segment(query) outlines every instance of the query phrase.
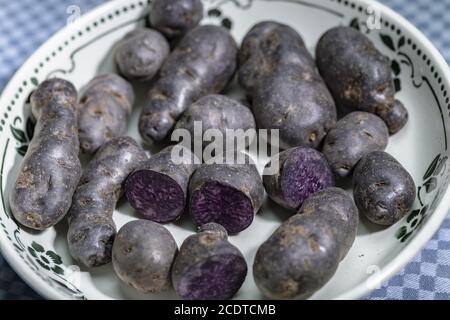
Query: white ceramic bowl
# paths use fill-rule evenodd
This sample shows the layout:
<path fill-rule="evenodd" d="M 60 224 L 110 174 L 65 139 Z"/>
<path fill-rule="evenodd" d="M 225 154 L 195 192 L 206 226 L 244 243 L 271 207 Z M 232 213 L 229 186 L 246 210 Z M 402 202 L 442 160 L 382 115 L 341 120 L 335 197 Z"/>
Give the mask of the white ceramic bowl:
<path fill-rule="evenodd" d="M 352 299 L 364 296 L 390 277 L 412 258 L 430 238 L 444 219 L 449 208 L 450 192 L 448 188 L 450 165 L 448 164 L 450 119 L 449 110 L 450 83 L 449 68 L 439 53 L 423 35 L 404 19 L 389 9 L 372 1 L 362 0 L 343 1 L 333 0 L 204 0 L 207 16 L 203 23 L 222 24 L 230 29 L 238 42 L 254 23 L 270 18 L 290 25 L 300 31 L 312 53 L 319 36 L 326 30 L 337 25 L 350 25 L 363 31 L 384 54 L 391 58 L 399 97 L 410 111 L 410 121 L 402 131 L 391 138 L 387 150 L 401 162 L 412 175 L 416 183 L 418 196 L 413 212 L 391 228 L 378 228 L 362 218 L 355 244 L 330 282 L 312 297 L 324 299 Z M 22 278 L 44 297 L 56 299 L 117 299 L 140 298 L 149 299 L 176 298 L 172 291 L 162 295 L 139 295 L 118 280 L 110 265 L 90 271 L 76 266 L 68 253 L 66 238 L 67 227 L 64 222 L 44 232 L 34 234 L 19 227 L 11 217 L 8 202 L 8 194 L 33 131 L 28 102 L 29 94 L 47 77 L 57 76 L 69 79 L 80 89 L 96 74 L 114 70 L 111 52 L 117 40 L 130 30 L 144 24 L 149 10 L 147 1 L 141 0 L 109 1 L 59 32 L 44 44 L 17 72 L 4 91 L 0 103 L 0 184 L 1 188 L 0 223 L 0 244 L 3 255 Z M 249 274 L 236 298 L 258 299 L 262 298 L 253 281 L 251 267 L 256 249 L 288 215 L 270 202 L 266 202 L 251 227 L 230 239 L 245 253 L 249 266 Z M 167 226 L 179 244 L 195 230 L 187 214 L 181 221 Z M 125 201 L 120 201 L 114 217 L 118 227 L 137 216 Z M 139 98 L 130 125 L 129 135 L 139 138 L 136 128 L 140 102 Z M 380 14 L 381 28 L 370 30 L 367 26 L 376 22 L 370 14 L 374 10 Z M 137 89 L 139 97 L 145 92 L 145 84 Z"/>

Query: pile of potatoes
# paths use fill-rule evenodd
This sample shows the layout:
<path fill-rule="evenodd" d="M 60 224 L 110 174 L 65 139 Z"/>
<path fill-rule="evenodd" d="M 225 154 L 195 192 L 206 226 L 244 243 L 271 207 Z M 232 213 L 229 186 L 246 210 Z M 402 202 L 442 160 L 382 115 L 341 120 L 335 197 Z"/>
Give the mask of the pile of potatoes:
<path fill-rule="evenodd" d="M 35 230 L 43 230 L 56 224 L 67 216 L 69 225 L 67 240 L 71 255 L 77 262 L 91 268 L 112 262 L 118 278 L 143 293 L 157 293 L 172 287 L 182 299 L 230 299 L 238 292 L 247 275 L 247 263 L 239 249 L 228 241 L 228 236 L 242 232 L 251 224 L 267 193 L 270 200 L 294 213 L 258 248 L 253 265 L 254 282 L 266 297 L 280 299 L 308 298 L 332 277 L 354 242 L 361 213 L 374 223 L 386 226 L 396 223 L 411 210 L 415 197 L 415 182 L 398 161 L 384 151 L 390 135 L 399 131 L 407 123 L 408 113 L 402 103 L 396 99 L 388 58 L 382 55 L 365 35 L 346 27 L 331 28 L 319 40 L 314 60 L 297 31 L 286 25 L 273 21 L 261 21 L 246 34 L 240 48 L 226 28 L 210 25 L 198 26 L 204 13 L 201 0 L 155 0 L 149 18 L 152 28 L 142 28 L 131 31 L 116 45 L 115 60 L 120 74 L 100 75 L 89 81 L 80 100 L 71 82 L 55 78 L 43 82 L 32 95 L 32 112 L 37 122 L 34 135 L 11 190 L 9 202 L 14 217 L 22 225 Z M 146 144 L 167 141 L 174 128 L 193 131 L 193 121 L 202 121 L 204 129 L 279 129 L 281 153 L 272 159 L 280 169 L 274 174 L 261 176 L 251 159 L 239 150 L 233 151 L 244 156 L 244 165 L 231 162 L 223 155 L 223 164 L 200 163 L 190 148 L 172 145 L 151 156 L 133 138 L 124 136 L 135 99 L 132 82 L 146 80 L 151 85 L 139 119 L 139 133 Z M 179 248 L 170 232 L 162 225 L 179 219 L 187 210 L 198 227 L 198 232 L 188 237 Z M 117 231 L 112 214 L 122 194 L 142 218 L 128 223 Z M 250 108 L 241 102 L 220 94 L 235 77 L 246 92 Z M 345 177 L 353 178 L 353 198 L 335 184 Z M 192 161 L 174 162 L 171 156 L 175 147 Z M 80 151 L 94 156 L 83 170 L 79 158 Z M 345 115 L 338 120 L 337 111 Z"/>

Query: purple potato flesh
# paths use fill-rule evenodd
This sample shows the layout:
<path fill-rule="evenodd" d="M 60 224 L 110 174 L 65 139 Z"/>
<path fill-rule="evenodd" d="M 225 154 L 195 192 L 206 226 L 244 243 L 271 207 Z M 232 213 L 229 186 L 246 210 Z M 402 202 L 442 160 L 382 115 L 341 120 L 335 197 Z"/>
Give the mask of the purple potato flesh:
<path fill-rule="evenodd" d="M 246 262 L 241 252 L 234 246 L 228 242 L 226 229 L 219 225 L 212 222 L 201 227 L 199 233 L 191 236 L 186 239 L 181 246 L 179 254 L 175 260 L 172 271 L 172 279 L 175 290 L 182 299 L 191 300 L 217 300 L 230 299 L 235 295 L 242 285 L 246 277 L 247 271 L 247 267 Z"/>
<path fill-rule="evenodd" d="M 297 147 L 285 151 L 279 154 L 279 171 L 273 175 L 264 175 L 263 179 L 266 190 L 270 198 L 280 205 L 290 210 L 297 210 L 310 195 L 321 190 L 334 185 L 334 176 L 324 156 L 319 152 L 311 148 Z"/>

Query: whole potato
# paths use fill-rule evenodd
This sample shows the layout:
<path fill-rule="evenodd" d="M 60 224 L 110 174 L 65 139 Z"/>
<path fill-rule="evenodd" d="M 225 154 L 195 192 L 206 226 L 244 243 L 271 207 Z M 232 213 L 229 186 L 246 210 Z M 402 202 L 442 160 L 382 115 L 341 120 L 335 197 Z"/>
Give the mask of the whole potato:
<path fill-rule="evenodd" d="M 338 121 L 335 128 L 329 131 L 325 139 L 322 151 L 335 174 L 342 177 L 349 175 L 356 164 L 362 156 L 373 151 L 383 151 L 387 145 L 389 137 L 388 129 L 382 119 L 375 115 L 370 113 L 357 111 L 349 114 Z"/>
<path fill-rule="evenodd" d="M 412 208 L 416 194 L 416 188 L 413 180 L 411 176 L 401 164 L 393 157 L 385 152 L 379 151 L 375 151 L 368 154 L 361 159 L 355 168 L 353 177 L 354 195 L 355 202 L 359 210 L 371 221 L 377 224 L 389 226 L 403 218 Z"/>

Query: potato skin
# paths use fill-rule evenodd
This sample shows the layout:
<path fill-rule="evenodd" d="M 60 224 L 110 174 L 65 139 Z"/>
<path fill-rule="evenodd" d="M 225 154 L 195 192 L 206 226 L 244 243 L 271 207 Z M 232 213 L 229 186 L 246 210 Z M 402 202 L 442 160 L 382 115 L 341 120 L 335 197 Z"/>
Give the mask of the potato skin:
<path fill-rule="evenodd" d="M 391 133 L 397 132 L 406 122 L 407 116 L 393 117 L 392 110 L 394 103 L 395 90 L 392 77 L 389 58 L 380 53 L 371 41 L 364 35 L 353 28 L 340 26 L 330 29 L 320 38 L 316 50 L 317 65 L 335 100 L 338 107 L 349 110 L 358 110 L 373 113 L 381 117 L 387 124 Z M 407 111 L 403 107 L 402 114 Z"/>
<path fill-rule="evenodd" d="M 272 175 L 266 174 L 263 177 L 264 186 L 266 191 L 271 199 L 281 206 L 289 210 L 297 210 L 310 195 L 325 188 L 334 186 L 334 176 L 324 156 L 318 151 L 312 148 L 296 147 L 281 152 L 278 156 L 278 163 L 273 163 L 276 159 L 272 158 L 270 162 L 266 165 L 266 169 L 269 165 L 278 165 L 279 169 L 277 173 Z"/>
<path fill-rule="evenodd" d="M 350 174 L 357 163 L 363 156 L 373 151 L 384 151 L 388 143 L 389 133 L 385 123 L 382 119 L 375 115 L 370 113 L 357 111 L 348 114 L 337 122 L 336 127 L 329 132 L 325 139 L 322 151 L 335 174 L 341 177 L 344 177 Z"/>
<path fill-rule="evenodd" d="M 387 226 L 391 225 L 403 218 L 412 208 L 416 195 L 416 188 L 413 180 L 411 176 L 401 164 L 393 157 L 386 152 L 376 151 L 368 154 L 361 159 L 357 165 L 353 175 L 354 199 L 359 210 L 371 221 L 376 224 Z"/>
<path fill-rule="evenodd" d="M 65 216 L 71 205 L 72 197 L 81 176 L 81 165 L 78 158 L 79 150 L 79 144 L 77 124 L 77 92 L 75 88 L 70 82 L 57 78 L 53 78 L 40 84 L 31 97 L 32 111 L 37 121 L 33 138 L 30 143 L 20 168 L 19 173 L 10 193 L 9 200 L 12 213 L 18 222 L 27 227 L 38 230 L 43 230 L 56 224 Z"/>
<path fill-rule="evenodd" d="M 126 223 L 119 231 L 113 245 L 113 253 L 112 258 L 114 270 L 119 278 L 125 283 L 142 293 L 159 293 L 171 287 L 170 273 L 172 264 L 178 252 L 178 248 L 174 238 L 167 229 L 157 223 L 147 220 L 136 220 Z"/>
<path fill-rule="evenodd" d="M 198 25 L 203 17 L 203 5 L 201 0 L 154 0 L 151 7 L 149 19 L 152 26 L 160 31 L 169 39 L 179 38 Z"/>
<path fill-rule="evenodd" d="M 253 267 L 253 273 L 256 285 L 266 297 L 274 299 L 304 299 L 310 296 L 328 282 L 335 272 L 340 261 L 347 252 L 355 237 L 358 215 L 351 198 L 347 196 L 343 190 L 335 188 L 329 188 L 315 194 L 306 200 L 299 212 L 281 225 L 259 248 L 256 254 Z M 348 230 L 348 235 L 342 234 Z"/>
<path fill-rule="evenodd" d="M 314 60 L 308 52 L 300 35 L 293 29 L 285 25 L 270 21 L 265 21 L 254 26 L 244 38 L 239 54 L 240 61 L 239 76 L 240 82 L 252 99 L 252 106 L 258 128 L 265 129 L 278 129 L 280 137 L 280 148 L 285 149 L 297 146 L 305 146 L 317 148 L 326 134 L 336 123 L 336 108 L 331 95 L 315 67 Z"/>
<path fill-rule="evenodd" d="M 115 52 L 115 60 L 121 74 L 129 80 L 151 80 L 157 73 L 170 51 L 170 47 L 168 41 L 158 31 L 144 28 L 138 28 L 126 34 L 124 38 L 118 42 Z"/>
<path fill-rule="evenodd" d="M 160 141 L 167 137 L 181 115 L 191 104 L 202 96 L 212 93 L 217 93 L 223 90 L 233 75 L 236 67 L 237 45 L 227 30 L 221 27 L 209 25 L 204 25 L 191 30 L 180 42 L 164 63 L 159 78 L 151 88 L 139 119 L 139 131 L 143 139 L 148 142 Z"/>
<path fill-rule="evenodd" d="M 217 129 L 223 134 L 224 140 L 224 146 L 226 146 L 226 129 L 235 130 L 241 129 L 245 131 L 252 129 L 256 130 L 256 126 L 253 114 L 249 108 L 234 99 L 221 95 L 207 95 L 194 102 L 183 114 L 176 124 L 175 129 L 185 129 L 189 131 L 194 138 L 194 122 L 199 121 L 202 123 L 203 135 L 207 129 Z M 206 147 L 210 142 L 204 142 L 202 147 Z"/>
<path fill-rule="evenodd" d="M 129 83 L 121 77 L 115 74 L 105 74 L 93 78 L 88 84 L 86 90 L 81 99 L 79 105 L 78 121 L 80 145 L 81 149 L 84 153 L 93 154 L 104 144 L 113 138 L 122 136 L 127 131 L 127 122 L 128 118 L 131 113 L 133 104 L 135 99 L 133 89 Z"/>
<path fill-rule="evenodd" d="M 72 205 L 69 211 L 69 229 L 67 235 L 69 250 L 73 258 L 88 267 L 96 267 L 110 262 L 112 246 L 116 233 L 115 224 L 112 217 L 116 204 L 123 192 L 123 183 L 128 175 L 141 163 L 147 159 L 145 151 L 131 137 L 118 137 L 108 142 L 98 151 L 85 169 L 82 177 L 73 197 Z"/>
<path fill-rule="evenodd" d="M 213 223 L 208 223 L 200 227 L 198 233 L 187 238 L 180 247 L 180 251 L 174 262 L 172 269 L 172 280 L 174 287 L 178 294 L 182 299 L 194 300 L 231 299 L 236 293 L 242 285 L 246 277 L 247 271 L 247 265 L 244 257 L 237 247 L 228 242 L 227 232 L 221 225 Z"/>

